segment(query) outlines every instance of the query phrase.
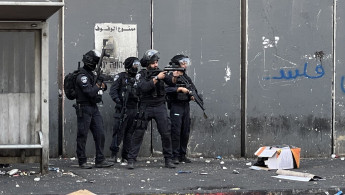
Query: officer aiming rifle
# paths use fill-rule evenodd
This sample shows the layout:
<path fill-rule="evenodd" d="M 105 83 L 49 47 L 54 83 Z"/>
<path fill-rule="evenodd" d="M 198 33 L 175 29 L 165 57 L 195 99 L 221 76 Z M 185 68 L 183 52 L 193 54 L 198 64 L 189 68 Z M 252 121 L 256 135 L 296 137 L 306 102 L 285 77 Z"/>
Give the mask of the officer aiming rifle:
<path fill-rule="evenodd" d="M 184 87 L 188 89 L 189 91 L 189 95 L 194 97 L 193 98 L 193 99 L 199 106 L 203 111 L 205 120 L 207 118 L 209 117 L 206 115 L 202 97 L 198 94 L 196 89 L 194 85 L 189 82 L 187 78 L 186 79 L 185 74 L 178 76 L 182 83 L 177 83 L 176 85 L 179 87 Z M 164 70 L 165 71 L 181 71 L 185 72 L 186 69 L 174 63 L 172 63 L 172 64 L 165 67 Z M 183 59 L 182 56 L 181 58 Z M 179 56 L 178 54 L 177 56 Z"/>
<path fill-rule="evenodd" d="M 163 68 L 165 69 L 162 70 L 158 68 L 156 69 L 147 70 L 147 76 L 149 79 L 153 78 L 159 74 L 161 72 L 166 71 L 164 72 L 179 71 L 183 71 L 184 73 L 185 69 L 186 68 L 182 68 L 178 66 L 173 65 L 169 65 Z"/>
<path fill-rule="evenodd" d="M 166 89 L 167 95 L 168 107 L 170 111 L 171 128 L 171 135 L 173 155 L 173 164 L 186 163 L 191 163 L 192 161 L 187 158 L 187 146 L 189 141 L 190 129 L 190 101 L 194 99 L 204 112 L 204 117 L 207 118 L 203 104 L 203 100 L 198 93 L 191 79 L 187 74 L 185 70 L 190 64 L 190 57 L 180 54 L 173 57 L 169 63 L 171 66 L 173 73 L 179 73 L 177 77 L 176 84 L 175 86 L 167 86 Z"/>

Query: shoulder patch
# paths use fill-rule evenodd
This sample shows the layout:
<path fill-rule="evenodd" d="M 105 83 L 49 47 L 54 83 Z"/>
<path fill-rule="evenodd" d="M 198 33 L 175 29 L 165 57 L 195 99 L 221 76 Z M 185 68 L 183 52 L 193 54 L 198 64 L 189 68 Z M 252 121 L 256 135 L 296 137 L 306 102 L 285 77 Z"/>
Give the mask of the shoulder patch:
<path fill-rule="evenodd" d="M 136 75 L 136 80 L 139 80 L 141 76 L 141 74 L 139 73 L 137 74 Z"/>
<path fill-rule="evenodd" d="M 86 83 L 87 83 L 88 78 L 86 77 L 88 76 L 82 76 L 81 78 L 81 82 L 85 84 Z"/>
<path fill-rule="evenodd" d="M 114 82 L 115 81 L 119 78 L 119 75 L 117 73 L 114 78 Z"/>

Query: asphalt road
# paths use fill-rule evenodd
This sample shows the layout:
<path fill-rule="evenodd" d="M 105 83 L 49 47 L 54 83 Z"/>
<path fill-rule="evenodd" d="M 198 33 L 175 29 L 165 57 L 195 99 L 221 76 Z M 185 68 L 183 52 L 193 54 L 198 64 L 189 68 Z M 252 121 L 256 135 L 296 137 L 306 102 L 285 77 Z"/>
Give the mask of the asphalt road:
<path fill-rule="evenodd" d="M 128 170 L 126 166 L 122 166 L 118 163 L 114 166 L 110 168 L 95 168 L 87 170 L 78 168 L 76 159 L 50 159 L 49 173 L 44 175 L 39 174 L 39 164 L 14 164 L 9 167 L 4 168 L 0 168 L 0 194 L 67 194 L 83 190 L 86 192 L 97 194 L 217 194 L 312 194 L 335 194 L 341 190 L 345 192 L 345 161 L 338 158 L 334 159 L 330 158 L 316 159 L 301 159 L 300 165 L 300 169 L 292 169 L 295 171 L 314 174 L 323 178 L 322 180 L 304 182 L 291 180 L 280 179 L 272 177 L 277 175 L 275 170 L 256 170 L 250 169 L 250 163 L 254 164 L 257 159 L 218 159 L 192 158 L 192 163 L 178 165 L 177 169 L 168 169 L 163 167 L 163 159 L 159 157 L 151 157 L 149 158 L 139 158 L 134 170 Z M 9 171 L 18 169 L 17 173 L 13 175 L 9 175 Z M 93 160 L 89 158 L 89 163 Z"/>

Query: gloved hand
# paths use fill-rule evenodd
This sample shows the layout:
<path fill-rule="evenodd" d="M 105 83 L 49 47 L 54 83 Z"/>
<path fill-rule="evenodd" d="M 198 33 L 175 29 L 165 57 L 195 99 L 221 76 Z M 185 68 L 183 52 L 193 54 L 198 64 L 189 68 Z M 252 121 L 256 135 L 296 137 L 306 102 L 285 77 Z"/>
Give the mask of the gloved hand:
<path fill-rule="evenodd" d="M 99 86 L 101 86 L 105 79 L 105 76 L 101 74 L 101 75 L 98 76 L 96 82 Z"/>
<path fill-rule="evenodd" d="M 122 108 L 122 103 L 120 99 L 121 98 L 116 98 L 112 100 L 116 103 L 115 108 L 120 109 Z"/>
<path fill-rule="evenodd" d="M 114 101 L 117 105 L 118 104 L 122 105 L 120 98 L 115 98 Z"/>
<path fill-rule="evenodd" d="M 102 74 L 98 76 L 97 81 L 98 83 L 98 81 L 103 82 L 105 81 L 103 80 L 107 80 L 106 79 L 105 75 Z"/>

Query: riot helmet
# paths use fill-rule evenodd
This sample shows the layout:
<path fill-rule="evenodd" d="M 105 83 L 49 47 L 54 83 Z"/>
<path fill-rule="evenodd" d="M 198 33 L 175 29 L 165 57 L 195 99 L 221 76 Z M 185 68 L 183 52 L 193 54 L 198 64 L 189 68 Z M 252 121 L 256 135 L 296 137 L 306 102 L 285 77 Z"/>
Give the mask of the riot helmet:
<path fill-rule="evenodd" d="M 181 64 L 186 64 L 184 65 L 188 66 L 190 65 L 190 61 L 189 57 L 181 54 L 174 56 L 171 60 L 171 62 L 169 62 L 170 65 L 175 66 L 181 66 Z"/>
<path fill-rule="evenodd" d="M 141 64 L 142 67 L 146 67 L 150 64 L 153 64 L 154 62 L 159 60 L 158 54 L 160 53 L 156 50 L 152 49 L 149 50 L 147 50 L 143 56 L 144 57 L 140 60 Z"/>
<path fill-rule="evenodd" d="M 134 57 L 131 57 L 127 58 L 124 62 L 125 68 L 127 72 L 128 72 L 130 76 L 135 76 L 138 71 L 138 67 L 140 66 L 140 62 L 138 58 Z"/>
<path fill-rule="evenodd" d="M 84 64 L 84 67 L 92 71 L 95 70 L 96 66 L 98 63 L 100 59 L 101 55 L 101 53 L 99 51 L 95 50 L 92 50 L 88 51 L 85 55 L 84 53 L 83 58 L 82 60 Z"/>

